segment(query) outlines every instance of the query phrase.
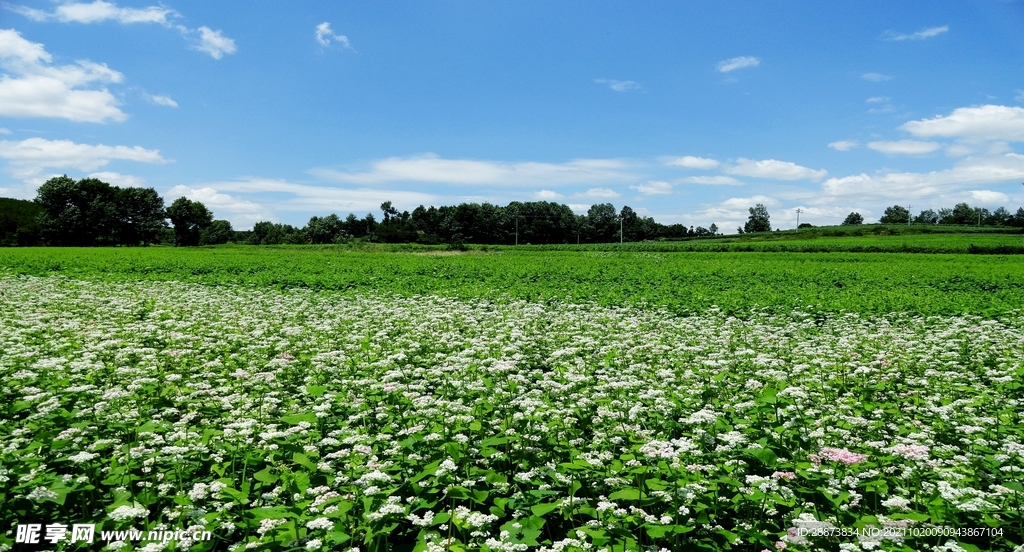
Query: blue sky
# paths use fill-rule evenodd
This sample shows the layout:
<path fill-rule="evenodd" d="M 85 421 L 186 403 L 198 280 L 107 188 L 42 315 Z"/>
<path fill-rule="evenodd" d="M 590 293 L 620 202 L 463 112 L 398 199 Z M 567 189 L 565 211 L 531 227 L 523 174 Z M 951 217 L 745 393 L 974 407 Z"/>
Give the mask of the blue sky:
<path fill-rule="evenodd" d="M 1003 0 L 837 3 L 740 1 L 718 2 L 284 2 L 91 1 L 21 0 L 0 5 L 0 196 L 32 198 L 38 185 L 53 175 L 96 176 L 114 184 L 155 187 L 168 202 L 183 195 L 202 201 L 240 229 L 262 219 L 301 225 L 312 215 L 376 212 L 385 199 L 402 209 L 463 202 L 558 201 L 584 213 L 592 202 L 629 206 L 660 221 L 733 229 L 747 219 L 747 207 L 764 202 L 776 227 L 794 227 L 798 208 L 803 222 L 835 225 L 853 210 L 874 222 L 888 204 L 912 205 L 912 211 L 966 203 L 1017 210 L 1024 197 L 1024 2 Z"/>

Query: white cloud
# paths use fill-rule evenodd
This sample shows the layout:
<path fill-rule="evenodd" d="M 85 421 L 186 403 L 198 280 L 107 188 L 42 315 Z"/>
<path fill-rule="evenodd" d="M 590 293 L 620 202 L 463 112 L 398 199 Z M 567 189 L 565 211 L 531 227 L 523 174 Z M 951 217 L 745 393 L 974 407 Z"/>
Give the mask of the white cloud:
<path fill-rule="evenodd" d="M 549 190 L 541 190 L 532 194 L 536 200 L 547 201 L 552 201 L 561 199 L 564 197 L 562 194 Z"/>
<path fill-rule="evenodd" d="M 324 22 L 316 26 L 314 35 L 317 42 L 322 46 L 329 46 L 332 42 L 332 41 L 341 43 L 344 48 L 352 49 L 348 38 L 344 35 L 337 35 L 332 30 L 329 22 Z"/>
<path fill-rule="evenodd" d="M 148 150 L 141 147 L 116 146 L 79 144 L 68 140 L 48 140 L 40 138 L 31 138 L 21 141 L 0 141 L 0 159 L 8 160 L 8 170 L 16 177 L 26 179 L 37 177 L 47 169 L 92 171 L 106 165 L 113 160 L 126 160 L 147 163 L 162 163 L 166 161 L 157 150 Z"/>
<path fill-rule="evenodd" d="M 984 182 L 1019 182 L 1024 176 L 1024 155 L 1011 153 L 992 156 L 966 158 L 952 168 L 924 173 L 885 171 L 870 175 L 866 173 L 842 177 L 833 177 L 822 183 L 823 196 L 820 201 L 829 202 L 836 196 L 862 196 L 870 198 L 889 198 L 902 199 L 934 196 L 958 190 Z"/>
<path fill-rule="evenodd" d="M 876 97 L 871 97 L 865 100 L 866 103 L 882 103 L 887 102 L 891 99 L 889 97 L 881 96 L 874 96 Z"/>
<path fill-rule="evenodd" d="M 211 187 L 193 188 L 179 184 L 166 193 L 169 202 L 183 196 L 191 200 L 200 202 L 214 213 L 215 218 L 229 220 L 233 227 L 244 228 L 251 228 L 256 222 L 265 221 L 275 222 L 279 220 L 267 209 L 263 205 L 222 193 Z"/>
<path fill-rule="evenodd" d="M 611 199 L 620 197 L 620 194 L 608 188 L 591 188 L 586 191 L 574 194 L 573 197 L 578 198 L 599 200 L 604 199 Z"/>
<path fill-rule="evenodd" d="M 668 160 L 665 165 L 678 166 L 686 168 L 703 169 L 712 169 L 720 165 L 720 162 L 714 159 L 691 156 L 684 156 Z"/>
<path fill-rule="evenodd" d="M 840 151 L 848 151 L 855 148 L 859 145 L 857 141 L 842 140 L 829 143 L 827 147 Z"/>
<path fill-rule="evenodd" d="M 623 81 L 612 79 L 595 79 L 594 82 L 600 84 L 606 84 L 613 90 L 619 92 L 624 92 L 634 90 L 643 90 L 643 87 L 637 82 L 628 80 Z"/>
<path fill-rule="evenodd" d="M 946 116 L 938 116 L 928 119 L 907 122 L 899 128 L 920 137 L 931 137 L 936 136 L 988 140 L 1024 141 L 1024 108 L 994 105 L 982 105 L 984 106 L 958 108 Z"/>
<path fill-rule="evenodd" d="M 751 197 L 747 197 L 729 198 L 721 203 L 721 207 L 734 208 L 741 208 L 745 210 L 758 204 L 763 204 L 767 207 L 774 207 L 780 204 L 778 200 L 768 196 L 760 195 L 756 195 Z"/>
<path fill-rule="evenodd" d="M 949 26 L 940 26 L 938 27 L 933 27 L 912 33 L 906 34 L 896 33 L 892 31 L 889 31 L 882 36 L 884 40 L 900 41 L 913 40 L 921 40 L 934 37 L 949 31 Z"/>
<path fill-rule="evenodd" d="M 263 220 L 277 220 L 271 213 L 284 211 L 299 212 L 311 212 L 321 215 L 333 212 L 343 216 L 348 213 L 377 212 L 382 201 L 392 201 L 399 210 L 410 210 L 418 205 L 438 205 L 440 197 L 430 194 L 408 191 L 363 188 L 355 189 L 294 183 L 282 180 L 254 178 L 240 180 L 205 183 L 189 190 L 204 190 L 201 195 L 195 191 L 195 198 L 207 197 L 211 205 L 222 211 L 235 213 L 226 218 L 241 227 Z M 261 194 L 274 194 L 267 202 L 273 202 L 273 211 L 267 209 L 260 201 Z"/>
<path fill-rule="evenodd" d="M 521 162 L 514 163 L 460 159 L 444 159 L 432 154 L 408 158 L 392 157 L 373 162 L 367 172 L 348 172 L 322 168 L 309 171 L 314 175 L 330 180 L 360 184 L 368 184 L 386 182 L 423 182 L 465 185 L 535 185 L 539 182 L 554 186 L 558 185 L 628 179 L 633 178 L 622 161 L 610 159 L 578 159 L 563 163 Z"/>
<path fill-rule="evenodd" d="M 1007 194 L 1000 192 L 988 190 L 971 190 L 970 193 L 972 198 L 984 205 L 1005 205 L 1011 200 Z"/>
<path fill-rule="evenodd" d="M 670 183 L 663 181 L 650 181 L 636 186 L 630 186 L 630 188 L 636 190 L 642 194 L 647 195 L 666 195 L 672 193 L 673 187 Z"/>
<path fill-rule="evenodd" d="M 60 22 L 94 23 L 106 21 L 114 21 L 125 24 L 142 23 L 156 23 L 164 25 L 168 25 L 168 17 L 177 16 L 177 12 L 171 9 L 155 6 L 151 6 L 143 8 L 122 8 L 113 3 L 97 0 L 91 3 L 75 2 L 65 2 L 59 5 L 51 12 L 40 10 L 18 5 L 9 5 L 5 6 L 8 10 L 14 11 L 36 21 L 45 21 L 52 20 Z"/>
<path fill-rule="evenodd" d="M 733 177 L 718 175 L 716 176 L 695 176 L 687 177 L 682 179 L 683 182 L 705 185 L 740 185 L 743 183 Z"/>
<path fill-rule="evenodd" d="M 941 148 L 940 143 L 925 141 L 903 140 L 897 141 L 875 141 L 867 144 L 867 148 L 889 155 L 924 155 L 935 151 Z"/>
<path fill-rule="evenodd" d="M 187 37 L 197 31 L 200 35 L 194 49 L 207 53 L 215 59 L 220 59 L 223 55 L 235 53 L 236 49 L 234 41 L 224 36 L 220 30 L 215 31 L 205 26 L 193 30 L 179 24 L 173 24 L 172 20 L 181 16 L 175 10 L 159 6 L 152 6 L 141 8 L 133 8 L 119 7 L 114 3 L 101 0 L 96 0 L 90 3 L 69 1 L 64 0 L 51 12 L 20 5 L 3 5 L 6 9 L 16 12 L 35 21 L 55 21 L 63 23 L 79 23 L 88 24 L 112 21 L 124 24 L 147 23 L 156 23 L 168 28 L 175 28 Z"/>
<path fill-rule="evenodd" d="M 10 135 L 13 133 L 9 129 L 1 127 L 0 128 L 0 135 Z"/>
<path fill-rule="evenodd" d="M 590 208 L 592 204 L 584 204 L 570 203 L 566 205 L 575 213 L 578 214 L 585 214 Z"/>
<path fill-rule="evenodd" d="M 197 30 L 200 34 L 199 43 L 194 47 L 198 50 L 206 53 L 215 59 L 221 59 L 224 54 L 232 54 L 236 52 L 236 46 L 234 40 L 223 35 L 222 31 L 218 30 L 215 31 L 207 27 L 203 26 Z"/>
<path fill-rule="evenodd" d="M 145 99 L 157 105 L 176 108 L 179 107 L 177 103 L 170 96 L 166 95 L 154 95 L 144 94 Z"/>
<path fill-rule="evenodd" d="M 779 180 L 798 180 L 802 179 L 817 180 L 827 176 L 827 170 L 816 170 L 801 166 L 794 163 L 770 159 L 760 161 L 743 158 L 739 158 L 734 165 L 726 168 L 725 173 L 760 178 L 765 178 Z"/>
<path fill-rule="evenodd" d="M 739 69 L 759 66 L 760 62 L 760 59 L 755 57 L 744 56 L 724 60 L 718 63 L 717 68 L 718 72 L 727 73 Z"/>
<path fill-rule="evenodd" d="M 872 72 L 870 73 L 866 73 L 862 75 L 862 79 L 874 82 L 881 82 L 890 80 L 894 77 L 879 73 Z"/>
<path fill-rule="evenodd" d="M 56 117 L 78 122 L 103 122 L 107 120 L 123 121 L 128 117 L 117 106 L 117 99 L 105 88 L 91 90 L 82 88 L 95 83 L 118 83 L 123 81 L 123 75 L 105 65 L 83 60 L 74 65 L 54 66 L 50 64 L 53 56 L 46 52 L 42 44 L 30 42 L 13 29 L 0 30 L 0 67 L 4 72 L 0 77 L 0 116 L 19 117 Z"/>
<path fill-rule="evenodd" d="M 87 175 L 88 178 L 95 178 L 115 186 L 126 187 L 142 187 L 145 183 L 145 179 L 131 175 L 125 175 L 115 172 L 104 171 L 92 173 Z"/>

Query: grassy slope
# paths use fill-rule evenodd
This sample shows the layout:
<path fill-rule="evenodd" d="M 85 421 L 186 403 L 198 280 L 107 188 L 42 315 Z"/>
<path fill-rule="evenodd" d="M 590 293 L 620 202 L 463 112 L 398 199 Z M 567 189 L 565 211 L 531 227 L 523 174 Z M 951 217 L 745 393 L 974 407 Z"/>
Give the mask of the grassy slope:
<path fill-rule="evenodd" d="M 546 300 L 552 298 L 593 301 L 607 305 L 644 303 L 678 312 L 700 312 L 714 305 L 738 314 L 765 307 L 787 310 L 798 307 L 819 311 L 850 311 L 863 313 L 910 312 L 924 314 L 957 314 L 1002 315 L 1024 306 L 1024 256 L 878 253 L 679 253 L 583 251 L 492 251 L 453 255 L 347 251 L 339 248 L 293 247 L 220 247 L 196 249 L 152 248 L 80 249 L 34 248 L 0 250 L 0 269 L 31 275 L 61 274 L 73 278 L 125 280 L 146 279 L 372 292 L 383 291 L 409 295 L 431 293 L 469 298 Z"/>

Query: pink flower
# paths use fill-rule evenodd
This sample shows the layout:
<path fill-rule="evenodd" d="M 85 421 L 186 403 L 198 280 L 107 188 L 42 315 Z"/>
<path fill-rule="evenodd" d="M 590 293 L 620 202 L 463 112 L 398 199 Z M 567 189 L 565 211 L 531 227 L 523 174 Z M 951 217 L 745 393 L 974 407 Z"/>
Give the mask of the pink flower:
<path fill-rule="evenodd" d="M 780 478 L 788 480 L 792 480 L 796 478 L 795 472 L 785 472 L 775 471 L 772 476 L 776 478 Z"/>
<path fill-rule="evenodd" d="M 847 465 L 856 464 L 868 458 L 869 455 L 854 453 L 846 449 L 841 449 L 825 447 L 820 450 L 821 457 L 833 461 L 840 462 Z M 816 460 L 816 455 L 809 455 L 816 463 L 821 460 Z"/>
<path fill-rule="evenodd" d="M 783 550 L 787 548 L 787 544 L 785 542 L 781 541 L 777 541 L 775 544 L 776 549 L 779 550 Z"/>

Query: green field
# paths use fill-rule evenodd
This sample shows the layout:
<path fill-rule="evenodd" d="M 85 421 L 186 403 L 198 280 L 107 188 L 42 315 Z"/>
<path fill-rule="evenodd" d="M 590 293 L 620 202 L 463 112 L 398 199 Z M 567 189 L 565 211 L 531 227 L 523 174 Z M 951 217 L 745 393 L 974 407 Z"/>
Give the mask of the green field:
<path fill-rule="evenodd" d="M 0 249 L 0 528 L 33 520 L 96 526 L 94 548 L 64 542 L 64 549 L 159 549 L 130 535 L 178 527 L 212 540 L 177 540 L 172 549 L 329 551 L 607 551 L 1016 550 L 1024 541 L 1024 321 L 1024 254 L 856 253 L 848 248 L 900 238 L 950 250 L 991 238 L 990 246 L 1019 235 L 818 237 L 845 242 L 826 253 L 657 251 L 698 242 L 453 251 L 413 246 Z M 0 552 L 13 543 L 13 530 L 3 529 Z"/>
<path fill-rule="evenodd" d="M 594 246 L 581 251 L 492 248 L 461 253 L 420 247 L 370 245 L 364 250 L 325 246 L 262 247 L 61 249 L 57 248 L 0 249 L 0 266 L 14 274 L 39 275 L 59 274 L 67 277 L 118 281 L 171 280 L 211 284 L 237 284 L 263 287 L 395 293 L 406 295 L 435 294 L 464 298 L 510 298 L 540 301 L 556 299 L 605 305 L 652 305 L 679 314 L 700 313 L 713 306 L 738 316 L 763 307 L 783 312 L 798 308 L 815 312 L 962 314 L 993 316 L 1014 312 L 1024 306 L 1024 256 L 955 254 L 738 252 L 734 253 L 664 252 L 644 248 L 663 247 L 661 243 Z M 985 237 L 1022 239 L 1018 236 L 994 235 Z M 913 237 L 929 240 L 941 237 L 925 235 Z M 881 238 L 862 238 L 870 244 Z"/>

